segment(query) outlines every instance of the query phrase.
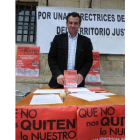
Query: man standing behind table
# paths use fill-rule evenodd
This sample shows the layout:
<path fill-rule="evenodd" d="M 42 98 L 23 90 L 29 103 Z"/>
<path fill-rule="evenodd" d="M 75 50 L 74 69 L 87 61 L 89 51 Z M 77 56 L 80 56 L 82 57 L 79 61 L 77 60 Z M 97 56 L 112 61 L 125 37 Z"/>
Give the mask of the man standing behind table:
<path fill-rule="evenodd" d="M 77 70 L 77 81 L 78 87 L 84 87 L 85 83 L 85 78 L 89 71 L 92 65 L 93 60 L 92 51 L 92 44 L 89 38 L 79 34 L 78 31 L 78 30 L 81 25 L 81 18 L 79 14 L 75 12 L 71 12 L 73 13 L 69 13 L 66 18 L 66 25 L 68 29 L 68 33 L 61 34 L 59 35 L 55 35 L 55 36 L 52 43 L 51 42 L 51 47 L 48 56 L 48 62 L 52 73 L 52 77 L 49 83 L 49 86 L 52 88 L 63 88 L 64 82 L 65 84 L 64 75 L 64 70 Z"/>

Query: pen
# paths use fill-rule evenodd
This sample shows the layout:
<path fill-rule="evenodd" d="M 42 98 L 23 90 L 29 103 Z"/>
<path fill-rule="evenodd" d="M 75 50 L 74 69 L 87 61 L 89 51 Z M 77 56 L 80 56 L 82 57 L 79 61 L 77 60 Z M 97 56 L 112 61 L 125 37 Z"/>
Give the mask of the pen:
<path fill-rule="evenodd" d="M 64 102 L 65 98 L 64 96 L 62 99 L 62 102 Z"/>
<path fill-rule="evenodd" d="M 106 91 L 95 91 L 95 93 L 106 93 Z"/>

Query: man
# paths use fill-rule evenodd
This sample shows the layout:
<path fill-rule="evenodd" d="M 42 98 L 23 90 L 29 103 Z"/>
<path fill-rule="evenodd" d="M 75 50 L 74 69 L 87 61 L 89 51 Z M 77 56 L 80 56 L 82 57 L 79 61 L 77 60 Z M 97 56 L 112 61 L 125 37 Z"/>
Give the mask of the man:
<path fill-rule="evenodd" d="M 85 82 L 85 78 L 89 71 L 92 65 L 93 60 L 92 51 L 92 44 L 89 38 L 86 37 L 79 34 L 78 35 L 78 30 L 81 25 L 81 18 L 78 13 L 72 12 L 71 14 L 70 12 L 66 18 L 66 25 L 68 29 L 68 33 L 57 35 L 54 38 L 52 44 L 51 42 L 51 47 L 48 56 L 48 60 L 51 72 L 52 72 L 52 77 L 49 83 L 49 86 L 52 88 L 63 88 L 64 83 L 65 85 L 64 74 L 63 76 L 64 70 L 77 70 L 77 81 L 78 87 L 84 87 Z"/>

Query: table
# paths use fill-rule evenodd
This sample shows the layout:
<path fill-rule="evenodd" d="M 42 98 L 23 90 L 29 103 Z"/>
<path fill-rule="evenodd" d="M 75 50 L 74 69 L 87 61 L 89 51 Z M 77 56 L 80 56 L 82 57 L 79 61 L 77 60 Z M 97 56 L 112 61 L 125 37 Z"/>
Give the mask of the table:
<path fill-rule="evenodd" d="M 102 88 L 104 90 L 115 94 L 114 96 L 110 96 L 110 98 L 102 100 L 94 101 L 89 102 L 78 98 L 72 97 L 74 96 L 67 95 L 65 99 L 63 104 L 59 104 L 47 105 L 34 105 L 37 106 L 77 106 L 92 105 L 112 105 L 125 104 L 125 98 L 122 96 L 113 92 Z M 18 106 L 31 106 L 29 105 L 32 98 L 34 94 L 33 95 L 33 93 L 36 89 L 34 90 L 27 96 L 21 100 L 15 105 Z M 37 93 L 39 94 L 35 94 L 36 95 L 41 95 L 41 94 Z M 42 96 L 43 95 L 45 94 L 42 94 Z"/>
<path fill-rule="evenodd" d="M 35 90 L 31 92 L 31 93 L 16 104 L 16 139 L 19 140 L 42 140 L 40 139 L 47 140 L 76 140 L 99 140 L 100 138 L 109 140 L 109 138 L 120 138 L 120 140 L 123 140 L 125 136 L 124 130 L 125 128 L 125 98 L 122 96 L 117 94 L 109 97 L 111 98 L 95 101 L 90 102 L 68 95 L 67 95 L 65 99 L 63 104 L 39 105 L 29 105 L 32 98 L 34 94 L 33 93 Z M 113 92 L 103 89 L 109 92 L 113 93 Z M 34 95 L 40 95 L 39 93 Z"/>

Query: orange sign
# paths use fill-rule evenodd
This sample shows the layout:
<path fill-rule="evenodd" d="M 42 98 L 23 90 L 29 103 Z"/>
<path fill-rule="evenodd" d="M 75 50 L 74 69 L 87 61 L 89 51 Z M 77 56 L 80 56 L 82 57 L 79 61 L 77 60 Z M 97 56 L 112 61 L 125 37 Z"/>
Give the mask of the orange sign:
<path fill-rule="evenodd" d="M 93 52 L 93 62 L 92 66 L 85 79 L 85 83 L 88 84 L 101 84 L 100 77 L 100 56 L 99 52 Z"/>
<path fill-rule="evenodd" d="M 28 77 L 37 78 L 39 75 L 39 61 L 40 47 L 35 46 L 31 47 L 27 46 L 18 46 L 17 49 L 16 65 L 16 77 Z"/>
<path fill-rule="evenodd" d="M 77 108 L 76 106 L 74 107 L 16 107 L 16 140 L 76 140 L 77 135 L 76 131 L 77 129 L 76 114 Z"/>
<path fill-rule="evenodd" d="M 125 138 L 125 106 L 123 105 L 107 105 L 101 106 L 97 105 L 99 106 L 94 106 L 78 107 L 77 116 L 77 140 L 124 140 Z"/>
<path fill-rule="evenodd" d="M 58 107 L 46 107 L 40 106 L 16 107 L 16 140 L 124 140 L 125 138 L 125 105 L 98 105 L 94 106 L 82 106 L 76 107 L 78 106 Z"/>

